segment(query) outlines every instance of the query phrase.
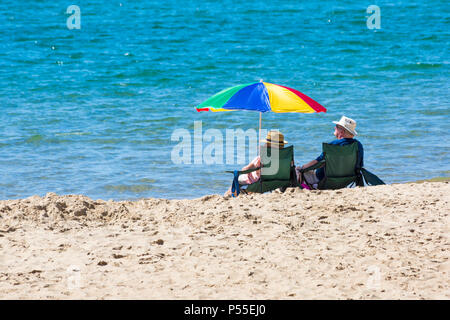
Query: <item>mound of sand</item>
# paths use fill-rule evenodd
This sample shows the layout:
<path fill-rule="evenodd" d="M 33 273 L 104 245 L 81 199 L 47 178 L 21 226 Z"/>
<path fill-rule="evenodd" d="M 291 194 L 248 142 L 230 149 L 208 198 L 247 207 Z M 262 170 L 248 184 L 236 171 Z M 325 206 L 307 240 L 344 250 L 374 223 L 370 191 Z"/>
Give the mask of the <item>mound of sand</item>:
<path fill-rule="evenodd" d="M 34 196 L 25 199 L 0 201 L 0 297 L 5 299 L 26 298 L 77 298 L 100 299 L 119 298 L 152 299 L 371 299 L 450 298 L 449 283 L 450 264 L 448 260 L 449 208 L 450 183 L 427 183 L 405 184 L 327 191 L 305 191 L 290 188 L 284 193 L 275 192 L 262 195 L 247 195 L 228 199 L 215 195 L 189 200 L 144 199 L 137 201 L 111 201 L 95 200 L 79 195 L 60 196 L 50 193 L 43 197 Z"/>

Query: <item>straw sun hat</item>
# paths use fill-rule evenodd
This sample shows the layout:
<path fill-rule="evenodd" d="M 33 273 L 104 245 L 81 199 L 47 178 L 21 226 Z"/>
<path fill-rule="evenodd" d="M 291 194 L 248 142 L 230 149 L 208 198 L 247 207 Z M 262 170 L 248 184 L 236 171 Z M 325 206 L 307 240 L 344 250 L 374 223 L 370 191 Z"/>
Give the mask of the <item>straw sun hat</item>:
<path fill-rule="evenodd" d="M 342 116 L 340 120 L 337 122 L 338 121 L 333 121 L 333 123 L 342 127 L 348 131 L 350 133 L 355 136 L 357 135 L 357 133 L 355 129 L 356 127 L 356 121 L 350 118 L 343 116 Z"/>
<path fill-rule="evenodd" d="M 272 145 L 283 145 L 287 143 L 288 142 L 284 140 L 284 136 L 281 132 L 273 130 L 272 130 L 268 132 L 266 139 L 263 139 L 262 142 L 269 143 Z"/>

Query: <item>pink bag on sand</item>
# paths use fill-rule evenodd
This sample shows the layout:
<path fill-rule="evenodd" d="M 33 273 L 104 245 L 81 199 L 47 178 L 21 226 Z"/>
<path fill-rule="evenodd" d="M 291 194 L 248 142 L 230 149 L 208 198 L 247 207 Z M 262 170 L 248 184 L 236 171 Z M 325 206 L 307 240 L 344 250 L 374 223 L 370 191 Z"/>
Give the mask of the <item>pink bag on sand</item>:
<path fill-rule="evenodd" d="M 302 189 L 312 190 L 311 189 L 308 185 L 307 185 L 304 183 L 301 184 Z"/>

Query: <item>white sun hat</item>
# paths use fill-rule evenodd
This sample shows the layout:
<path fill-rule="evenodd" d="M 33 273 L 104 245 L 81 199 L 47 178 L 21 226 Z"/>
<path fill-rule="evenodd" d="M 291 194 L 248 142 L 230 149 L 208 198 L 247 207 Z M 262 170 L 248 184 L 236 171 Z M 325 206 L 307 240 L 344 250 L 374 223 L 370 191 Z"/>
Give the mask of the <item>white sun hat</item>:
<path fill-rule="evenodd" d="M 333 121 L 333 123 L 340 126 L 344 128 L 353 135 L 356 136 L 357 134 L 356 129 L 355 131 L 356 125 L 356 121 L 350 118 L 344 116 L 343 115 L 339 121 L 340 122 Z"/>

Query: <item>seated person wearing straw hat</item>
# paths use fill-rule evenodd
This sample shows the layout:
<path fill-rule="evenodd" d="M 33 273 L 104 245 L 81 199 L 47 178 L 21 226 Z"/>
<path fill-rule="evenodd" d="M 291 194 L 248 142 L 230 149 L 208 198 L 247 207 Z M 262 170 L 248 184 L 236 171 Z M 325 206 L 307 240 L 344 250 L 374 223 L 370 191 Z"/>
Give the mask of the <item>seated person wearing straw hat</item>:
<path fill-rule="evenodd" d="M 284 140 L 284 136 L 280 131 L 272 130 L 268 132 L 266 139 L 264 139 L 260 142 L 264 142 L 266 147 L 270 148 L 276 148 L 283 149 L 285 144 L 288 142 Z M 256 182 L 260 179 L 261 170 L 257 170 L 247 174 L 240 174 L 238 180 L 240 185 L 248 185 L 252 184 Z M 244 166 L 241 170 L 242 171 L 260 167 L 261 165 L 261 160 L 260 156 L 255 157 L 248 165 Z M 224 196 L 230 196 L 232 192 L 231 187 L 225 192 Z"/>
<path fill-rule="evenodd" d="M 333 121 L 335 125 L 334 135 L 336 136 L 337 140 L 333 140 L 328 144 L 343 145 L 347 145 L 352 143 L 356 141 L 358 144 L 358 151 L 356 165 L 357 170 L 363 168 L 363 162 L 364 152 L 362 144 L 357 140 L 353 138 L 358 134 L 355 130 L 356 126 L 356 121 L 348 117 L 342 116 L 339 122 Z M 318 183 L 325 177 L 324 167 L 318 169 L 305 172 L 304 177 L 307 183 L 315 188 L 317 188 Z M 300 185 L 302 183 L 301 179 L 301 175 L 299 170 L 303 168 L 307 168 L 316 164 L 324 159 L 324 154 L 322 153 L 319 157 L 300 167 L 296 168 L 297 173 L 297 178 Z"/>

